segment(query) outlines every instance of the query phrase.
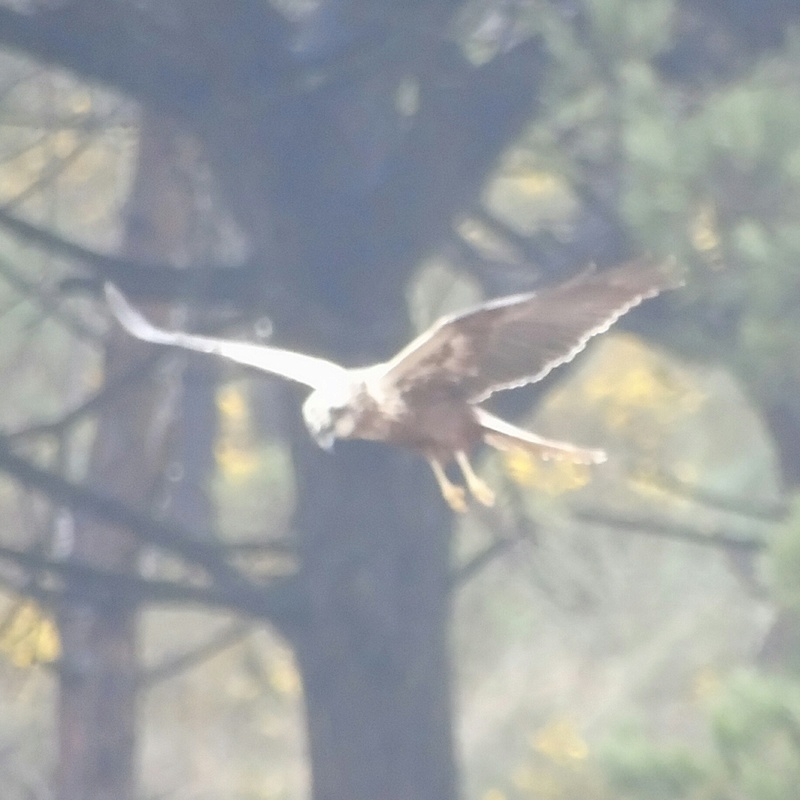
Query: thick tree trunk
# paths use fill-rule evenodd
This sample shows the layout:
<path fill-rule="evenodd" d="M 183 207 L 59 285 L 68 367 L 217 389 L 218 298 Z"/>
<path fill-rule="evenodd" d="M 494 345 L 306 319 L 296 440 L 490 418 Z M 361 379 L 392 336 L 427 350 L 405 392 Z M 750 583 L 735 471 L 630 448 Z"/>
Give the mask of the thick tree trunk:
<path fill-rule="evenodd" d="M 453 800 L 457 793 L 452 740 L 448 640 L 448 518 L 424 463 L 384 447 L 366 444 L 342 444 L 334 457 L 319 452 L 303 442 L 296 450 L 301 478 L 297 524 L 302 538 L 303 568 L 300 576 L 308 603 L 307 623 L 292 633 L 304 686 L 315 800 Z"/>
<path fill-rule="evenodd" d="M 105 595 L 90 602 L 65 601 L 59 612 L 59 625 L 63 652 L 58 709 L 59 721 L 59 752 L 55 796 L 60 800 L 133 800 L 135 795 L 136 681 L 137 664 L 136 609 Z M 154 377 L 136 380 L 100 410 L 86 483 L 93 488 L 119 498 L 137 508 L 151 508 L 164 460 L 164 431 L 170 416 L 164 387 Z M 147 120 L 141 135 L 138 170 L 129 205 L 128 225 L 123 249 L 126 255 L 144 260 L 170 260 L 185 229 L 178 214 L 183 207 L 172 172 L 174 133 L 159 120 Z M 125 573 L 136 570 L 139 546 L 128 532 L 76 515 L 71 559 L 100 569 Z M 114 328 L 106 340 L 106 378 L 111 381 L 137 367 L 148 348 Z"/>

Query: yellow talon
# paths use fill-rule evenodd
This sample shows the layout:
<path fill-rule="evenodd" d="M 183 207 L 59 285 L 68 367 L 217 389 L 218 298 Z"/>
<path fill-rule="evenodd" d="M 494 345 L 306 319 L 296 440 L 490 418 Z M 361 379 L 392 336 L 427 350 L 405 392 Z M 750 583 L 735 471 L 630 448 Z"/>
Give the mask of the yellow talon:
<path fill-rule="evenodd" d="M 463 488 L 452 483 L 446 488 L 441 489 L 444 498 L 452 510 L 458 513 L 465 513 L 468 507 L 466 499 L 466 494 Z"/>
<path fill-rule="evenodd" d="M 496 498 L 495 493 L 484 481 L 470 483 L 469 488 L 472 495 L 478 502 L 487 507 L 491 507 L 494 506 Z"/>
<path fill-rule="evenodd" d="M 478 502 L 487 507 L 493 507 L 496 497 L 494 492 L 474 471 L 466 453 L 462 451 L 458 451 L 455 455 L 456 460 L 464 476 L 468 488 L 471 494 Z"/>
<path fill-rule="evenodd" d="M 464 513 L 467 509 L 466 494 L 463 488 L 452 483 L 446 476 L 444 469 L 439 461 L 434 459 L 429 459 L 429 461 L 438 485 L 445 500 L 451 509 L 459 513 Z"/>

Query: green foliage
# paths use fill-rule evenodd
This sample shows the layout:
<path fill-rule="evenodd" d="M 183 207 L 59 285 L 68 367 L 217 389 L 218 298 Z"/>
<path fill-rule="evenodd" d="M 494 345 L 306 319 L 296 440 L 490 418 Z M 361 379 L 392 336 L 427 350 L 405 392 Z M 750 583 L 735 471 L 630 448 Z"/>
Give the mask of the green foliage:
<path fill-rule="evenodd" d="M 609 782 L 618 795 L 633 800 L 794 800 L 800 780 L 800 686 L 794 681 L 769 677 L 751 671 L 736 673 L 723 684 L 710 706 L 708 723 L 711 740 L 709 748 L 691 750 L 683 745 L 657 744 L 642 730 L 630 727 L 618 733 L 604 745 L 601 759 Z"/>
<path fill-rule="evenodd" d="M 787 518 L 771 540 L 769 550 L 769 570 L 773 591 L 783 605 L 796 610 L 800 610 L 800 496 L 793 503 Z"/>
<path fill-rule="evenodd" d="M 786 787 L 800 785 L 800 687 L 795 680 L 765 676 L 754 672 L 743 672 L 733 676 L 714 708 L 712 719 L 715 743 L 729 774 L 752 783 L 754 789 L 759 786 L 776 785 L 776 778 Z M 767 780 L 761 774 L 767 771 L 773 773 Z"/>
<path fill-rule="evenodd" d="M 694 276 L 681 299 L 690 313 L 669 332 L 670 344 L 705 358 L 712 354 L 727 361 L 760 401 L 787 407 L 800 419 L 800 365 L 795 344 L 800 338 L 800 286 L 796 279 L 800 244 L 800 30 L 788 31 L 785 49 L 766 52 L 750 71 L 721 84 L 688 87 L 662 71 L 657 58 L 674 44 L 674 24 L 680 12 L 672 0 L 627 3 L 620 0 L 589 0 L 585 5 L 588 26 L 579 36 L 570 21 L 546 5 L 536 4 L 535 27 L 545 41 L 555 64 L 544 91 L 544 112 L 530 131 L 524 147 L 564 186 L 580 198 L 597 195 L 596 176 L 616 175 L 615 210 L 644 251 L 676 255 L 680 261 L 694 266 Z M 696 302 L 704 308 L 701 316 L 690 311 Z M 705 320 L 725 321 L 709 327 Z"/>
<path fill-rule="evenodd" d="M 709 696 L 700 698 L 707 717 L 708 746 L 692 750 L 672 744 L 657 744 L 652 736 L 637 728 L 624 728 L 603 745 L 601 756 L 604 772 L 612 788 L 631 800 L 794 800 L 800 782 L 800 684 L 795 673 L 777 677 L 755 669 L 735 671 L 713 688 Z M 772 542 L 768 556 L 772 584 L 782 604 L 797 610 L 800 605 L 800 505 L 795 503 L 793 511 Z"/>
<path fill-rule="evenodd" d="M 626 797 L 654 800 L 675 800 L 686 797 L 700 786 L 708 777 L 706 770 L 700 763 L 696 755 L 685 746 L 658 747 L 640 730 L 631 727 L 621 731 L 605 745 L 601 758 L 612 787 Z"/>
<path fill-rule="evenodd" d="M 532 26 L 542 37 L 555 64 L 543 89 L 543 110 L 516 154 L 507 158 L 495 192 L 488 193 L 493 211 L 528 235 L 546 229 L 568 233 L 585 201 L 605 203 L 642 250 L 673 255 L 692 269 L 687 289 L 670 297 L 677 323 L 666 335 L 670 348 L 730 367 L 762 410 L 778 407 L 800 421 L 800 280 L 800 31 L 788 31 L 786 47 L 765 51 L 746 68 L 719 81 L 685 83 L 664 71 L 658 57 L 672 47 L 681 9 L 671 0 L 626 3 L 621 0 L 588 0 L 580 5 L 588 22 L 580 30 L 552 4 L 531 3 Z M 578 769 L 564 767 L 539 750 L 486 793 L 485 798 L 616 798 L 630 800 L 795 800 L 800 784 L 800 686 L 792 675 L 779 678 L 756 670 L 736 671 L 724 657 L 712 666 L 714 689 L 701 697 L 672 697 L 677 731 L 652 718 L 647 699 L 631 694 L 648 723 L 605 738 L 585 735 L 588 752 Z M 713 452 L 716 457 L 686 479 L 717 488 L 722 495 L 750 497 L 761 476 L 776 474 L 767 455 L 757 465 L 750 437 L 762 435 L 757 414 L 739 420 Z M 767 559 L 777 601 L 800 612 L 800 503 L 770 545 Z M 686 438 L 676 450 L 684 461 L 721 416 L 716 405 L 709 419 L 678 423 Z M 675 591 L 657 596 L 658 631 L 666 628 L 680 600 Z M 544 481 L 521 461 L 505 464 L 525 492 Z M 624 578 L 625 594 L 634 596 L 645 568 L 640 561 Z M 708 578 L 706 602 L 718 602 L 723 616 L 733 611 Z M 508 200 L 512 178 L 537 196 Z M 690 648 L 680 648 L 673 661 L 691 674 Z M 731 398 L 730 386 L 713 385 L 709 396 Z M 600 684 L 603 661 L 592 659 L 592 681 Z M 624 657 L 632 676 L 636 644 L 630 643 Z M 546 563 L 546 547 L 540 544 L 538 564 Z M 623 557 L 617 551 L 608 561 L 619 567 Z M 596 592 L 600 581 L 593 573 L 591 588 Z M 664 571 L 653 585 L 665 587 Z M 542 651 L 544 638 L 537 632 L 537 647 Z M 582 538 L 583 554 L 592 547 Z M 625 713 L 618 702 L 616 720 Z M 727 531 L 737 522 L 726 518 Z M 687 566 L 676 557 L 679 572 Z"/>
<path fill-rule="evenodd" d="M 636 3 L 630 3 L 625 0 L 588 0 L 586 6 L 591 22 L 596 46 L 611 59 L 618 58 L 620 53 L 630 56 L 636 54 L 649 57 L 663 50 L 672 40 L 672 22 L 675 10 L 675 0 L 640 0 Z"/>

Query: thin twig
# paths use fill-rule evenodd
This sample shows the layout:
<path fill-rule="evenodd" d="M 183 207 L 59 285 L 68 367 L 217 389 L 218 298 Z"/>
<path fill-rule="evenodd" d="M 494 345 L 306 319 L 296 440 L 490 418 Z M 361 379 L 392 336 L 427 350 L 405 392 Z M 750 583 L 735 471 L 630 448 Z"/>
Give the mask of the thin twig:
<path fill-rule="evenodd" d="M 9 212 L 18 207 L 37 192 L 47 187 L 56 179 L 87 150 L 93 139 L 87 136 L 74 147 L 67 155 L 52 162 L 39 172 L 36 179 L 20 192 L 7 200 L 4 206 L 5 210 Z"/>
<path fill-rule="evenodd" d="M 68 561 L 51 559 L 31 551 L 24 551 L 0 545 L 0 560 L 28 571 L 36 571 L 40 576 L 45 573 L 61 580 L 62 584 L 56 588 L 39 584 L 33 587 L 13 586 L 16 592 L 29 595 L 56 605 L 67 599 L 108 604 L 138 605 L 142 604 L 197 605 L 250 614 L 260 618 L 271 618 L 273 614 L 286 617 L 284 590 L 287 585 L 284 581 L 253 588 L 237 587 L 204 586 L 159 579 L 146 579 L 136 575 L 100 569 L 72 560 Z"/>
<path fill-rule="evenodd" d="M 573 510 L 573 517 L 577 520 L 591 525 L 602 526 L 618 531 L 631 532 L 643 535 L 685 542 L 702 546 L 748 552 L 758 552 L 766 547 L 766 542 L 762 537 L 742 536 L 728 533 L 718 528 L 705 530 L 683 524 L 649 518 L 640 518 L 626 517 L 599 509 Z"/>
<path fill-rule="evenodd" d="M 241 622 L 234 622 L 218 633 L 207 642 L 188 652 L 175 656 L 152 668 L 147 670 L 137 678 L 137 687 L 146 689 L 172 678 L 196 666 L 223 651 L 239 643 L 252 632 L 252 625 Z"/>
<path fill-rule="evenodd" d="M 683 481 L 671 473 L 664 471 L 654 473 L 652 480 L 642 479 L 649 484 L 677 496 L 694 501 L 721 511 L 729 512 L 743 517 L 766 522 L 779 522 L 785 519 L 789 510 L 787 505 L 778 501 L 772 503 L 751 499 L 744 500 L 694 484 Z M 639 481 L 634 474 L 632 480 Z"/>
<path fill-rule="evenodd" d="M 108 380 L 103 387 L 57 418 L 32 423 L 16 431 L 7 433 L 3 436 L 8 443 L 17 442 L 43 436 L 60 436 L 76 424 L 108 402 L 112 401 L 121 392 L 147 375 L 163 356 L 165 351 L 156 351 L 123 374 Z"/>
<path fill-rule="evenodd" d="M 77 512 L 86 513 L 109 523 L 125 528 L 142 541 L 178 555 L 189 562 L 203 567 L 208 574 L 224 583 L 240 586 L 250 583 L 245 575 L 220 558 L 218 553 L 211 553 L 197 545 L 190 533 L 177 526 L 163 523 L 138 512 L 116 499 L 71 482 L 54 473 L 43 469 L 13 451 L 5 437 L 0 437 L 0 471 L 4 472 L 26 487 L 41 493 L 53 501 L 64 505 Z"/>
<path fill-rule="evenodd" d="M 65 326 L 74 335 L 93 344 L 98 343 L 98 332 L 75 316 L 64 312 L 59 306 L 52 294 L 48 294 L 39 283 L 24 276 L 5 259 L 0 258 L 0 274 L 13 288 L 27 299 L 39 304 L 48 315 Z"/>
<path fill-rule="evenodd" d="M 494 541 L 469 559 L 450 576 L 449 582 L 451 587 L 455 588 L 460 587 L 476 575 L 497 558 L 507 552 L 520 542 L 520 538 L 499 538 Z"/>

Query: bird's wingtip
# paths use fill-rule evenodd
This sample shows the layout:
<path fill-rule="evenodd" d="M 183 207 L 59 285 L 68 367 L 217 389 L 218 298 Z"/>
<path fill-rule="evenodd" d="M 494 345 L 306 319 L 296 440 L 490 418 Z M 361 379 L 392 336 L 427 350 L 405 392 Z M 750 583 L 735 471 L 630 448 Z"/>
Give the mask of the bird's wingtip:
<path fill-rule="evenodd" d="M 130 304 L 121 290 L 110 281 L 105 281 L 104 286 L 104 293 L 110 310 L 121 327 L 134 337 L 147 341 L 158 341 L 158 330 L 134 308 Z"/>

